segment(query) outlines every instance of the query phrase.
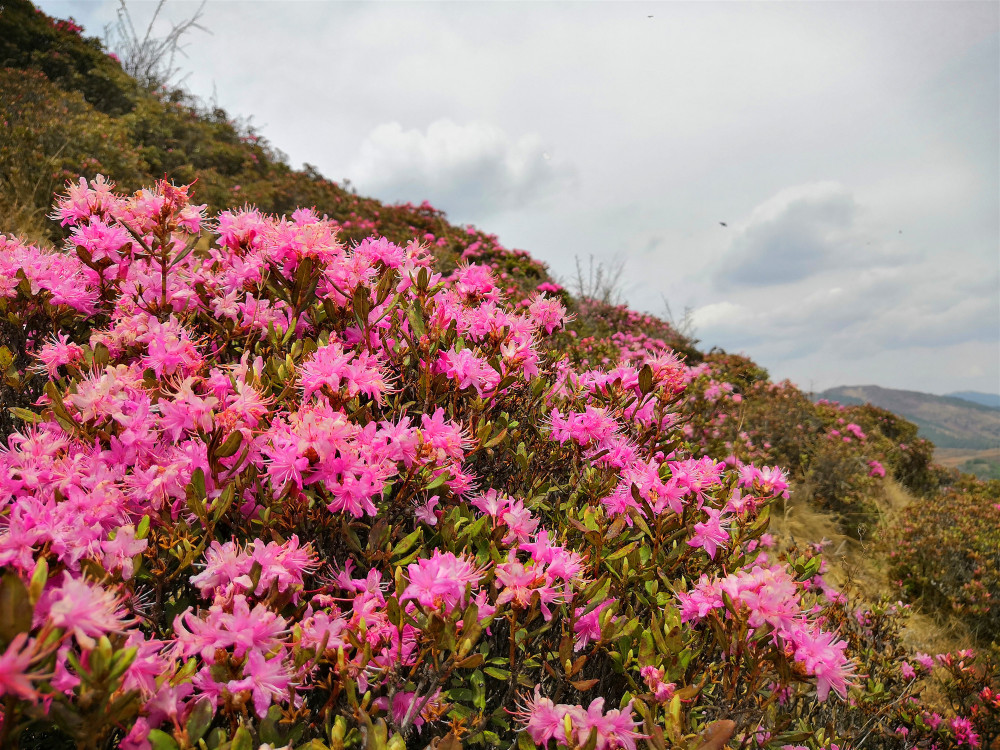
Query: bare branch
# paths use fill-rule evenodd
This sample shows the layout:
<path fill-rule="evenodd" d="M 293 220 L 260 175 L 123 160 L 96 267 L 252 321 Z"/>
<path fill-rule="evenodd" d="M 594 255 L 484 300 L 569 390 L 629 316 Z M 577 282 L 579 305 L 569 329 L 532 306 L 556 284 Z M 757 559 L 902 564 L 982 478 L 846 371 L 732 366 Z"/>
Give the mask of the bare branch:
<path fill-rule="evenodd" d="M 154 35 L 154 29 L 167 0 L 159 0 L 150 21 L 141 36 L 134 24 L 126 0 L 120 0 L 116 22 L 105 27 L 105 45 L 118 56 L 125 71 L 139 81 L 142 85 L 151 90 L 167 86 L 179 86 L 188 76 L 174 80 L 180 71 L 179 66 L 175 64 L 178 54 L 186 57 L 184 39 L 193 29 L 212 33 L 200 23 L 207 0 L 203 0 L 191 16 L 172 25 L 167 35 L 160 37 Z"/>
<path fill-rule="evenodd" d="M 576 276 L 573 281 L 574 292 L 576 297 L 581 300 L 589 300 L 607 305 L 616 306 L 623 303 L 623 277 L 625 266 L 625 260 L 617 259 L 606 265 L 604 262 L 596 262 L 592 254 L 589 259 L 586 271 L 579 257 L 576 258 Z"/>

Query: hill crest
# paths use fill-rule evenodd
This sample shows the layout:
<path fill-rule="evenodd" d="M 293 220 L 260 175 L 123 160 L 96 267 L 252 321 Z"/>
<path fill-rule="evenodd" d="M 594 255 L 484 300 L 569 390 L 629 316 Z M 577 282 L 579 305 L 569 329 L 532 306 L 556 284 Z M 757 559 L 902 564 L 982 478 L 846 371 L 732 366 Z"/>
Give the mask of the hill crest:
<path fill-rule="evenodd" d="M 953 396 L 942 396 L 914 391 L 886 388 L 874 385 L 840 386 L 822 391 L 817 397 L 848 405 L 868 403 L 900 415 L 917 424 L 923 437 L 931 441 L 940 448 L 958 448 L 974 450 L 981 450 L 1000 447 L 1000 411 L 992 407 Z"/>

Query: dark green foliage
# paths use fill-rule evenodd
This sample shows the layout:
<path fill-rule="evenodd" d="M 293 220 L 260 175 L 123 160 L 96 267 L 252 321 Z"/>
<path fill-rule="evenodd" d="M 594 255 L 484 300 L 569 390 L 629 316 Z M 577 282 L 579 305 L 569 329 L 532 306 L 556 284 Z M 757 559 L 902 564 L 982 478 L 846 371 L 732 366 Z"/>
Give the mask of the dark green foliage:
<path fill-rule="evenodd" d="M 1000 480 L 982 482 L 963 476 L 939 495 L 908 508 L 906 517 L 890 535 L 892 575 L 899 580 L 905 594 L 912 599 L 921 598 L 929 608 L 960 617 L 980 640 L 987 643 L 1000 634 L 1000 608 L 996 603 L 1000 598 Z"/>

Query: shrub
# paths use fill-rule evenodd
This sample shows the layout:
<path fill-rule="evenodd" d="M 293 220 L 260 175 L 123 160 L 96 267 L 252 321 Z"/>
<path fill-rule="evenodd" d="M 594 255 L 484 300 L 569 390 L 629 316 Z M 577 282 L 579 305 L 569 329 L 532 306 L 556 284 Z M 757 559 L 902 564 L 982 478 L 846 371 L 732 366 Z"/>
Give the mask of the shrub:
<path fill-rule="evenodd" d="M 211 222 L 186 189 L 163 182 L 128 197 L 100 179 L 71 184 L 54 211 L 70 233 L 65 253 L 4 241 L 6 313 L 23 320 L 42 319 L 21 342 L 45 376 L 38 409 L 15 409 L 22 424 L 9 441 L 0 509 L 1 687 L 5 695 L 2 745 L 58 735 L 86 746 L 247 747 L 259 742 L 314 747 L 424 745 L 428 742 L 575 744 L 610 747 L 698 745 L 706 736 L 735 736 L 747 747 L 833 741 L 807 720 L 824 701 L 842 701 L 853 679 L 848 644 L 824 626 L 825 597 L 812 585 L 819 561 L 788 561 L 763 553 L 770 501 L 787 490 L 782 472 L 692 455 L 675 421 L 694 373 L 669 349 L 602 367 L 574 368 L 558 355 L 565 312 L 558 301 L 535 295 L 521 313 L 509 308 L 498 277 L 483 265 L 462 265 L 443 277 L 422 245 L 370 238 L 349 249 L 338 240 L 336 224 L 304 209 L 283 220 L 252 210 L 224 212 Z"/>
<path fill-rule="evenodd" d="M 911 599 L 922 599 L 930 608 L 958 616 L 979 638 L 988 643 L 1000 630 L 1000 525 L 1000 481 L 981 481 L 965 477 L 936 497 L 915 504 L 889 533 L 891 575 L 898 580 L 905 595 Z"/>

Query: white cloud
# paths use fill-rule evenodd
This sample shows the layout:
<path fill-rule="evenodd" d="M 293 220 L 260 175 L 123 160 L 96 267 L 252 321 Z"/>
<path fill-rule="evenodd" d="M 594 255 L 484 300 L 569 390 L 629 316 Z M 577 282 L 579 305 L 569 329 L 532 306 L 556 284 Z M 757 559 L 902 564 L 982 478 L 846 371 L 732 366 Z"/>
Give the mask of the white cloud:
<path fill-rule="evenodd" d="M 784 189 L 754 209 L 746 221 L 733 227 L 736 234 L 716 273 L 717 280 L 727 287 L 770 286 L 803 280 L 823 271 L 848 266 L 857 269 L 898 261 L 887 233 L 866 224 L 863 210 L 850 190 L 837 182 L 817 182 Z"/>
<path fill-rule="evenodd" d="M 379 124 L 364 140 L 351 170 L 355 182 L 361 191 L 392 201 L 410 200 L 417 196 L 447 210 L 454 219 L 475 218 L 532 204 L 564 189 L 572 183 L 573 173 L 569 167 L 553 159 L 539 134 L 529 133 L 514 139 L 497 126 L 476 120 L 461 126 L 449 119 L 440 119 L 431 123 L 424 132 L 416 129 L 405 130 L 399 122 Z"/>

